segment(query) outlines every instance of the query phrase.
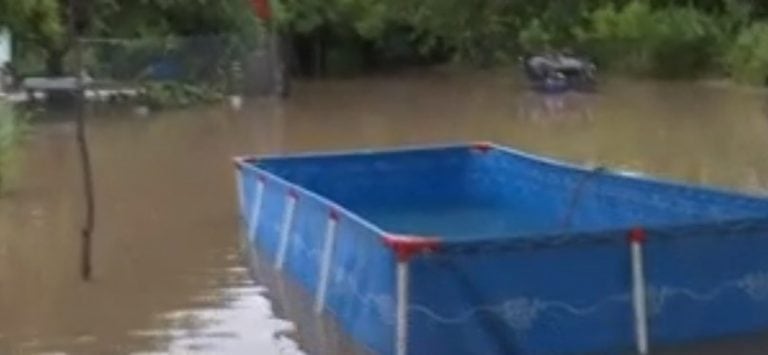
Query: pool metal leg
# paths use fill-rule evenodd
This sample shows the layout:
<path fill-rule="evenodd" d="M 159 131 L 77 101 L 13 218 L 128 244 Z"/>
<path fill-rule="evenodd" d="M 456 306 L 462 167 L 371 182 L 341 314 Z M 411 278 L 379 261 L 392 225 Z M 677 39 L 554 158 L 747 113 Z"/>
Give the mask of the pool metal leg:
<path fill-rule="evenodd" d="M 328 219 L 321 259 L 319 283 L 314 305 L 314 311 L 316 315 L 320 315 L 322 313 L 325 303 L 329 277 L 337 226 L 338 224 L 338 215 L 332 211 Z"/>
<path fill-rule="evenodd" d="M 410 290 L 409 272 L 410 260 L 417 255 L 437 250 L 440 245 L 440 239 L 411 236 L 393 235 L 387 235 L 383 237 L 385 244 L 389 246 L 395 252 L 396 268 L 396 325 L 395 350 L 395 355 L 408 355 L 408 349 L 409 337 L 408 330 L 408 314 Z"/>
<path fill-rule="evenodd" d="M 282 270 L 285 260 L 290 240 L 291 232 L 298 196 L 294 191 L 289 191 L 286 197 L 286 205 L 282 225 L 278 251 L 274 266 L 276 270 Z"/>
<path fill-rule="evenodd" d="M 645 282 L 643 260 L 643 244 L 645 241 L 645 232 L 640 229 L 635 229 L 630 232 L 629 238 L 631 253 L 632 277 L 632 298 L 633 304 L 635 325 L 636 347 L 637 353 L 643 355 L 648 354 L 649 348 L 647 318 Z"/>
<path fill-rule="evenodd" d="M 247 226 L 248 221 L 246 218 L 245 193 L 244 184 L 242 173 L 242 170 L 238 169 L 237 168 L 235 176 L 237 190 L 238 204 L 239 209 L 238 213 L 242 221 L 244 221 Z"/>
<path fill-rule="evenodd" d="M 251 240 L 255 240 L 258 226 L 260 219 L 260 215 L 262 207 L 263 202 L 264 188 L 265 183 L 263 179 L 259 178 L 257 185 L 250 217 L 246 220 L 248 228 L 248 232 L 247 237 Z"/>
<path fill-rule="evenodd" d="M 397 281 L 396 328 L 396 355 L 407 355 L 408 333 L 408 317 L 409 291 L 409 265 L 408 261 L 400 260 L 397 263 Z"/>

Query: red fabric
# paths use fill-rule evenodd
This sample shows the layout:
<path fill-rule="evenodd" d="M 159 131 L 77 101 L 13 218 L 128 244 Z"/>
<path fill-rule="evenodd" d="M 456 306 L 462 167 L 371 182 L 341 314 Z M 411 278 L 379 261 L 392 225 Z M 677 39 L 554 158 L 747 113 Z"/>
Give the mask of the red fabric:
<path fill-rule="evenodd" d="M 253 8 L 256 15 L 262 20 L 267 21 L 271 19 L 272 15 L 271 8 L 269 0 L 251 0 L 251 4 Z"/>

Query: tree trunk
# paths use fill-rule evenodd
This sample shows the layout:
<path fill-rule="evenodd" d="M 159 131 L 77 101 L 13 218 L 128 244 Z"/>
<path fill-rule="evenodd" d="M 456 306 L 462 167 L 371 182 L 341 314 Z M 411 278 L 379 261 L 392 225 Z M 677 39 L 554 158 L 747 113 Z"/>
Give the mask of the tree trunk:
<path fill-rule="evenodd" d="M 54 77 L 61 76 L 65 75 L 64 61 L 64 57 L 67 51 L 60 49 L 49 49 L 46 54 L 46 75 Z"/>

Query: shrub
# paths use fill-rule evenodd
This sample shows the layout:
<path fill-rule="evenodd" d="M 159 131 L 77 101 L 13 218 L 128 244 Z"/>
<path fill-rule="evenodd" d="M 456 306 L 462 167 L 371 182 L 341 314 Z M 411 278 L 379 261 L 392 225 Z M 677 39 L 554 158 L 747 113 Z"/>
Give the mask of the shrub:
<path fill-rule="evenodd" d="M 166 82 L 152 82 L 145 85 L 141 97 L 143 103 L 155 109 L 172 108 L 182 108 L 204 103 L 209 103 L 218 101 L 224 98 L 223 91 L 219 88 L 203 85 L 168 81 Z"/>
<path fill-rule="evenodd" d="M 545 28 L 541 21 L 538 19 L 534 19 L 528 23 L 528 25 L 521 30 L 518 36 L 518 41 L 520 45 L 525 51 L 532 52 L 538 52 L 548 50 L 553 44 L 553 36 L 550 30 Z"/>
<path fill-rule="evenodd" d="M 755 84 L 765 84 L 768 77 L 768 23 L 764 22 L 758 22 L 742 29 L 738 34 L 735 41 L 728 49 L 725 55 L 725 65 L 732 77 L 741 82 Z"/>
<path fill-rule="evenodd" d="M 576 30 L 577 39 L 604 63 L 609 63 L 612 68 L 640 74 L 650 74 L 663 77 L 690 77 L 699 74 L 712 67 L 716 60 L 722 33 L 719 22 L 712 16 L 693 8 L 671 7 L 653 9 L 644 1 L 633 1 L 618 9 L 612 5 L 603 7 L 589 14 L 589 28 Z"/>

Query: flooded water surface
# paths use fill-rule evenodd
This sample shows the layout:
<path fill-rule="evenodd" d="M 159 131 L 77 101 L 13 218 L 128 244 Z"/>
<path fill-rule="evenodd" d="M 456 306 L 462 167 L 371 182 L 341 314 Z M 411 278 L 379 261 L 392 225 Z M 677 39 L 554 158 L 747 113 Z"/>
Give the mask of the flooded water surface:
<path fill-rule="evenodd" d="M 528 92 L 506 72 L 460 73 L 436 70 L 424 73 L 360 79 L 342 79 L 297 83 L 293 96 L 285 100 L 251 100 L 240 113 L 221 106 L 141 117 L 130 112 L 94 110 L 88 129 L 94 161 L 98 210 L 95 244 L 95 282 L 85 284 L 78 279 L 79 229 L 82 213 L 79 171 L 72 120 L 54 118 L 38 121 L 23 149 L 19 179 L 8 195 L 0 199 L 0 354 L 120 354 L 125 353 L 284 354 L 314 353 L 313 349 L 297 344 L 293 323 L 278 318 L 271 300 L 278 293 L 253 281 L 241 259 L 231 156 L 242 154 L 266 154 L 339 149 L 362 149 L 407 145 L 487 140 L 550 156 L 587 164 L 634 170 L 666 177 L 759 193 L 768 192 L 768 92 L 715 85 L 608 80 L 597 94 L 542 97 Z"/>

